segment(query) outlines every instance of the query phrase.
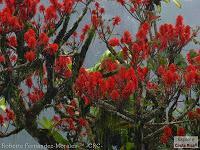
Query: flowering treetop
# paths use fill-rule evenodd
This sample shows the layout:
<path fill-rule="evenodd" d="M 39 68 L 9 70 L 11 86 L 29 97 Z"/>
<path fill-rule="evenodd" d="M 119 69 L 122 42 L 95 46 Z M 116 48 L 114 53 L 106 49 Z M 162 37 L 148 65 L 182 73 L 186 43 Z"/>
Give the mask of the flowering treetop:
<path fill-rule="evenodd" d="M 128 144 L 137 149 L 144 147 L 150 149 L 161 146 L 170 147 L 167 143 L 171 140 L 173 135 L 198 134 L 200 131 L 193 131 L 199 126 L 200 112 L 199 108 L 200 78 L 200 50 L 190 50 L 186 57 L 181 53 L 188 43 L 195 41 L 200 28 L 193 29 L 184 23 L 183 16 L 178 15 L 174 24 L 166 23 L 158 26 L 157 22 L 159 18 L 156 7 L 161 7 L 161 0 L 114 0 L 113 4 L 121 5 L 131 17 L 140 23 L 136 34 L 126 29 L 121 36 L 116 30 L 124 20 L 117 15 L 105 20 L 106 10 L 101 6 L 102 1 L 90 0 L 49 0 L 48 7 L 38 0 L 0 0 L 1 9 L 0 16 L 0 106 L 2 110 L 0 114 L 0 138 L 15 134 L 24 129 L 41 144 L 72 144 L 77 143 L 81 148 L 89 141 L 101 143 L 106 150 L 113 145 L 122 147 Z M 91 68 L 84 68 L 83 64 L 90 45 L 95 38 L 99 38 L 107 49 L 95 66 Z M 51 107 L 55 114 L 50 120 L 45 117 L 41 120 L 37 118 L 40 113 Z M 78 12 L 77 7 L 82 9 L 80 16 L 70 25 L 71 17 Z M 89 14 L 90 21 L 80 27 L 80 23 Z M 7 124 L 11 124 L 15 129 L 9 132 Z M 175 0 L 176 6 L 180 6 L 179 1 Z M 160 136 L 160 143 L 155 142 Z M 117 143 L 110 139 L 118 139 Z M 86 136 L 87 141 L 83 140 Z"/>

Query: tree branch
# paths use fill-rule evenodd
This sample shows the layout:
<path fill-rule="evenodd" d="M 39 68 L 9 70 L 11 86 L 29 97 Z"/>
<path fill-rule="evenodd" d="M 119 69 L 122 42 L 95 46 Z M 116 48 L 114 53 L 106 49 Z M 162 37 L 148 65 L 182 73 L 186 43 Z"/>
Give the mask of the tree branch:
<path fill-rule="evenodd" d="M 8 137 L 8 136 L 16 134 L 20 132 L 23 128 L 16 128 L 16 129 L 6 134 L 5 134 L 0 131 L 0 138 Z"/>

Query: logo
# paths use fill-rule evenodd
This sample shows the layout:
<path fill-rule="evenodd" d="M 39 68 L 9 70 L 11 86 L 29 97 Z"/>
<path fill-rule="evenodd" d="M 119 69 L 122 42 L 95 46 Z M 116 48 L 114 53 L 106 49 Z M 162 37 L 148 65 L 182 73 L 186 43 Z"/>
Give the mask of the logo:
<path fill-rule="evenodd" d="M 174 148 L 189 148 L 193 149 L 194 148 L 198 148 L 198 136 L 174 136 Z"/>

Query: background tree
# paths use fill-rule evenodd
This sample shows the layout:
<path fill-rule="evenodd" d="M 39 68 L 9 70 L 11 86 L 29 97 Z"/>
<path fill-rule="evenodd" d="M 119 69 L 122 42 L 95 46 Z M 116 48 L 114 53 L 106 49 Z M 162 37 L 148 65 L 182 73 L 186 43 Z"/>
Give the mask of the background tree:
<path fill-rule="evenodd" d="M 121 36 L 116 30 L 123 19 L 118 16 L 114 16 L 108 20 L 104 19 L 105 10 L 101 5 L 101 1 L 89 0 L 50 0 L 48 6 L 44 6 L 39 0 L 2 0 L 0 4 L 2 8 L 0 12 L 0 91 L 1 98 L 0 103 L 1 110 L 0 119 L 1 130 L 0 137 L 6 137 L 19 132 L 24 129 L 42 145 L 46 144 L 51 145 L 61 144 L 65 145 L 76 144 L 79 149 L 86 149 L 88 143 L 95 143 L 99 149 L 111 149 L 113 145 L 120 149 L 141 149 L 172 148 L 173 136 L 178 135 L 200 135 L 199 120 L 200 116 L 199 99 L 200 87 L 200 51 L 190 50 L 185 58 L 182 51 L 187 44 L 192 41 L 198 44 L 196 38 L 199 31 L 199 27 L 192 29 L 189 25 L 185 25 L 182 15 L 177 17 L 175 24 L 164 23 L 158 27 L 157 22 L 160 18 L 159 13 L 162 1 L 148 0 L 118 0 L 113 2 L 122 6 L 140 25 L 135 35 L 126 29 Z M 106 46 L 107 50 L 94 67 L 85 69 L 83 65 L 88 50 L 95 37 L 100 39 Z M 55 115 L 50 120 L 45 117 L 39 119 L 40 113 L 51 108 Z M 85 25 L 80 25 L 86 14 L 90 14 L 92 21 Z M 74 23 L 71 18 L 79 12 L 77 8 L 83 11 Z M 182 7 L 178 0 L 173 0 L 177 6 Z M 65 149 L 61 145 L 53 149 Z M 168 0 L 162 0 L 168 3 Z"/>

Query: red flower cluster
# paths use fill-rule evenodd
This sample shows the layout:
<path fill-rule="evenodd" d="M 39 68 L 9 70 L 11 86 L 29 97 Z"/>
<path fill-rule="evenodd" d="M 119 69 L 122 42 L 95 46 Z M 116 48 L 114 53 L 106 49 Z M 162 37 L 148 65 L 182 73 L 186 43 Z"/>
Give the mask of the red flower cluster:
<path fill-rule="evenodd" d="M 112 97 L 113 100 L 125 100 L 129 99 L 130 95 L 134 93 L 138 86 L 138 80 L 135 73 L 134 69 L 132 67 L 128 69 L 121 67 L 118 73 L 111 77 L 109 77 L 106 83 L 106 88 L 108 92 L 108 93 L 112 93 L 112 91 L 118 92 L 120 96 L 121 97 L 117 97 L 113 99 L 113 96 Z"/>
<path fill-rule="evenodd" d="M 24 38 L 29 48 L 34 49 L 36 46 L 37 42 L 36 38 L 36 34 L 34 30 L 33 29 L 29 29 L 24 35 Z"/>
<path fill-rule="evenodd" d="M 196 108 L 196 110 L 194 111 L 187 112 L 189 113 L 187 114 L 189 119 L 191 120 L 196 119 L 200 119 L 200 108 Z"/>
<path fill-rule="evenodd" d="M 115 101 L 118 100 L 127 100 L 130 96 L 130 95 L 134 93 L 138 86 L 138 80 L 134 71 L 133 68 L 126 69 L 125 67 L 121 67 L 118 73 L 110 77 L 104 79 L 101 73 L 99 72 L 88 72 L 82 69 L 78 78 L 76 81 L 75 85 L 75 89 L 79 96 L 86 96 L 90 101 L 103 99 L 105 98 L 110 99 L 110 98 Z"/>
<path fill-rule="evenodd" d="M 123 57 L 125 60 L 129 57 L 131 60 L 131 64 L 135 64 L 141 60 L 143 60 L 147 58 L 149 56 L 150 48 L 149 44 L 146 37 L 148 33 L 149 29 L 149 24 L 145 22 L 141 25 L 139 30 L 136 35 L 137 38 L 136 41 L 133 41 L 133 38 L 130 32 L 129 31 L 125 31 L 122 36 L 120 41 L 119 43 L 119 40 L 115 37 L 109 40 L 109 45 L 112 46 L 123 46 L 122 51 Z M 124 45 L 120 45 L 120 43 L 121 41 L 121 44 L 125 44 Z"/>
<path fill-rule="evenodd" d="M 102 6 L 101 8 L 100 5 L 97 1 L 95 4 L 96 9 L 94 10 L 92 10 L 92 12 L 91 21 L 94 27 L 97 28 L 100 24 L 102 21 L 102 14 L 106 13 L 105 12 L 105 10 Z"/>
<path fill-rule="evenodd" d="M 14 16 L 13 15 L 13 9 L 10 9 L 8 6 L 6 7 L 0 11 L 0 33 L 5 32 L 3 33 L 7 33 L 9 32 L 18 30 L 22 28 L 23 26 L 21 22 L 20 22 L 18 17 Z"/>
<path fill-rule="evenodd" d="M 37 5 L 39 4 L 40 0 L 27 0 L 23 1 L 19 7 L 19 10 L 18 15 L 19 13 L 19 18 L 25 20 L 30 20 L 34 15 L 35 17 L 35 15 L 37 11 Z"/>
<path fill-rule="evenodd" d="M 193 65 L 189 65 L 188 67 L 187 65 L 186 71 L 184 76 L 185 78 L 185 82 L 187 87 L 189 88 L 193 85 L 198 84 L 200 83 L 200 68 L 197 67 Z"/>
<path fill-rule="evenodd" d="M 41 90 L 37 88 L 34 88 L 34 91 L 30 93 L 27 94 L 29 95 L 27 95 L 31 103 L 35 103 L 40 100 L 44 97 L 44 92 Z"/>
<path fill-rule="evenodd" d="M 109 58 L 108 59 L 104 59 L 101 64 L 100 67 L 103 73 L 106 73 L 111 72 L 116 70 L 118 66 L 117 62 Z"/>
<path fill-rule="evenodd" d="M 113 47 L 118 46 L 119 46 L 119 39 L 117 38 L 113 38 L 109 40 L 108 43 L 109 45 Z"/>
<path fill-rule="evenodd" d="M 171 64 L 167 70 L 165 67 L 161 66 L 158 68 L 158 74 L 161 75 L 162 80 L 167 87 L 169 87 L 176 83 L 180 80 L 180 77 L 178 73 L 177 74 L 177 69 L 175 65 L 173 64 Z"/>
<path fill-rule="evenodd" d="M 59 47 L 58 44 L 54 43 L 53 44 L 49 44 L 48 52 L 50 55 L 54 55 L 58 50 Z"/>
<path fill-rule="evenodd" d="M 137 68 L 138 78 L 142 81 L 144 81 L 146 76 L 148 72 L 148 68 L 146 67 L 143 68 L 139 67 Z"/>
<path fill-rule="evenodd" d="M 17 45 L 17 41 L 15 36 L 12 36 L 8 38 L 8 45 L 11 46 L 16 47 Z"/>
<path fill-rule="evenodd" d="M 5 110 L 6 116 L 4 117 L 1 113 L 0 116 L 0 126 L 4 126 L 2 125 L 6 122 L 4 121 L 14 121 L 15 120 L 15 116 L 14 112 L 10 109 L 6 108 Z"/>
<path fill-rule="evenodd" d="M 15 120 L 15 116 L 14 112 L 10 109 L 6 108 L 5 112 L 6 110 L 6 116 L 5 120 L 10 121 L 14 121 Z"/>
<path fill-rule="evenodd" d="M 30 89 L 33 85 L 33 82 L 32 77 L 28 77 L 25 81 L 26 87 L 27 85 Z"/>
<path fill-rule="evenodd" d="M 177 130 L 177 136 L 185 136 L 185 128 L 181 127 L 180 126 Z"/>
<path fill-rule="evenodd" d="M 6 62 L 5 61 L 5 57 L 2 55 L 0 55 L 0 63 Z"/>
<path fill-rule="evenodd" d="M 147 82 L 147 89 L 149 90 L 153 90 L 158 88 L 158 84 L 151 82 Z"/>
<path fill-rule="evenodd" d="M 72 64 L 71 58 L 67 56 L 62 55 L 58 57 L 55 62 L 55 66 L 54 69 L 55 67 L 55 72 L 56 72 L 67 78 L 68 78 L 70 77 L 72 73 L 70 68 L 69 67 L 70 64 Z"/>
<path fill-rule="evenodd" d="M 84 69 L 81 69 L 80 72 L 80 74 L 76 81 L 75 85 L 75 89 L 78 95 L 82 97 L 82 99 L 85 95 L 90 100 L 97 100 L 102 98 L 105 94 L 104 84 L 105 84 L 103 80 L 102 74 L 99 72 L 88 72 Z"/>
<path fill-rule="evenodd" d="M 117 0 L 117 3 L 118 1 L 121 5 L 125 5 L 125 0 Z"/>
<path fill-rule="evenodd" d="M 91 25 L 87 24 L 82 28 L 82 32 L 80 36 L 80 40 L 83 41 L 84 41 L 86 33 L 89 31 L 90 27 L 90 26 Z"/>
<path fill-rule="evenodd" d="M 159 41 L 159 44 L 155 44 L 155 47 L 157 47 L 161 50 L 163 50 L 169 46 L 172 45 L 180 46 L 186 44 L 190 38 L 191 37 L 190 26 L 185 26 L 183 23 L 183 18 L 182 16 L 178 16 L 176 21 L 176 25 L 175 26 L 171 24 L 165 24 L 160 26 L 159 32 L 156 36 L 156 41 Z"/>
<path fill-rule="evenodd" d="M 190 64 L 196 65 L 200 65 L 200 50 L 198 51 L 191 50 L 191 52 L 190 50 L 188 54 L 187 52 L 187 59 Z"/>
<path fill-rule="evenodd" d="M 68 114 L 65 116 L 69 116 L 69 118 L 60 118 L 62 117 L 55 115 L 53 118 L 54 123 L 55 121 L 56 128 L 63 128 L 61 129 L 65 128 L 69 130 L 69 132 L 77 131 L 78 127 L 80 129 L 81 127 L 85 127 L 87 124 L 87 120 L 79 116 L 75 115 L 75 111 L 79 111 L 77 110 L 77 106 L 78 106 L 76 101 L 75 100 L 71 100 L 69 104 L 66 106 L 64 106 L 66 105 L 61 103 L 57 105 L 57 108 L 64 114 Z"/>
<path fill-rule="evenodd" d="M 58 16 L 57 15 L 56 8 L 54 6 L 50 5 L 46 10 L 45 13 L 45 17 L 46 21 L 52 21 L 56 20 Z"/>
<path fill-rule="evenodd" d="M 131 34 L 128 30 L 124 32 L 122 38 L 121 39 L 121 43 L 126 44 L 131 44 L 132 40 L 132 38 Z"/>
<path fill-rule="evenodd" d="M 24 57 L 27 61 L 31 62 L 35 60 L 36 56 L 34 51 L 27 51 L 24 56 Z"/>
<path fill-rule="evenodd" d="M 40 34 L 39 37 L 39 44 L 46 46 L 48 44 L 49 40 L 49 38 L 46 33 L 45 34 L 44 32 Z"/>
<path fill-rule="evenodd" d="M 150 27 L 150 25 L 146 22 L 142 24 L 139 29 L 136 35 L 137 39 L 140 41 L 146 41 L 147 37 L 146 37 L 149 31 Z"/>
<path fill-rule="evenodd" d="M 0 125 L 3 126 L 4 122 L 4 118 L 2 114 L 0 114 Z"/>
<path fill-rule="evenodd" d="M 74 0 L 64 0 L 63 4 L 64 10 L 65 12 L 69 14 L 70 13 L 71 13 L 74 3 Z"/>
<path fill-rule="evenodd" d="M 121 23 L 121 18 L 119 16 L 115 16 L 113 19 L 112 25 L 113 23 L 114 27 L 115 25 L 119 25 L 120 21 Z"/>
<path fill-rule="evenodd" d="M 169 126 L 165 126 L 163 130 L 163 133 L 160 139 L 161 143 L 166 144 L 167 144 L 167 143 L 169 139 L 172 135 L 172 130 Z"/>

